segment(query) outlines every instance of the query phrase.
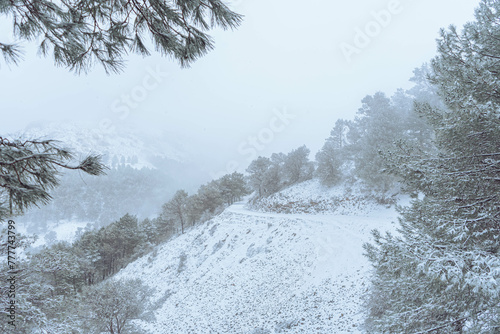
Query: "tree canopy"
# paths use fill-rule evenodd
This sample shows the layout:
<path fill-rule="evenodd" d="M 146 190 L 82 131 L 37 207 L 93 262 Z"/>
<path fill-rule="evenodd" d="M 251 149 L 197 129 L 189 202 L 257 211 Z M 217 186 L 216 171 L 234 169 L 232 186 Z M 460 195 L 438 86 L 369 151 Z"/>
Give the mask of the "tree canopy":
<path fill-rule="evenodd" d="M 255 191 L 256 198 L 259 198 L 271 195 L 289 186 L 311 179 L 314 172 L 314 164 L 309 159 L 310 150 L 304 145 L 293 150 L 287 154 L 281 153 L 275 153 L 269 158 L 260 156 L 251 162 L 247 169 L 248 177 L 247 182 L 252 191 Z"/>
<path fill-rule="evenodd" d="M 17 64 L 21 59 L 22 54 L 20 42 L 39 40 L 39 53 L 44 56 L 52 55 L 56 65 L 66 67 L 77 73 L 86 72 L 96 63 L 101 64 L 107 73 L 121 71 L 124 66 L 123 56 L 130 52 L 145 56 L 150 55 L 151 46 L 161 54 L 169 56 L 179 61 L 181 66 L 187 66 L 214 48 L 213 40 L 206 32 L 218 26 L 224 29 L 234 29 L 242 22 L 242 15 L 233 12 L 220 0 L 75 0 L 61 1 L 39 0 L 34 1 L 18 0 L 0 0 L 0 14 L 12 20 L 14 38 L 18 41 L 12 44 L 0 42 L 0 52 L 7 63 Z"/>

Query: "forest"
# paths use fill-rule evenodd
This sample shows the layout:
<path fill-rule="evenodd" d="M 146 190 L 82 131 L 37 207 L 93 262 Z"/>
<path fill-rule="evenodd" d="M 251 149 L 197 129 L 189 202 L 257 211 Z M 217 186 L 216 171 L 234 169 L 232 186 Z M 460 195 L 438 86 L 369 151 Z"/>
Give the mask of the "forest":
<path fill-rule="evenodd" d="M 415 69 L 410 90 L 398 89 L 391 97 L 379 91 L 366 96 L 352 119 L 338 119 L 320 150 L 310 159 L 311 151 L 304 145 L 286 153 L 275 153 L 268 157 L 260 156 L 249 164 L 244 173 L 235 172 L 201 185 L 193 195 L 182 189 L 173 190 L 167 200 L 159 204 L 163 194 L 154 194 L 157 199 L 156 218 L 137 218 L 147 216 L 150 206 L 141 211 L 141 201 L 155 185 L 167 188 L 172 181 L 147 169 L 137 170 L 118 164 L 110 168 L 101 165 L 97 156 L 90 156 L 74 167 L 69 165 L 71 154 L 50 142 L 22 141 L 0 138 L 0 192 L 6 204 L 0 206 L 0 218 L 16 220 L 26 209 L 38 203 L 45 204 L 47 214 L 60 219 L 75 216 L 97 222 L 94 228 L 81 231 L 74 243 L 56 242 L 35 252 L 29 252 L 33 237 L 18 235 L 14 245 L 18 258 L 16 265 L 16 333 L 140 333 L 141 329 L 133 327 L 132 319 L 154 317 L 155 304 L 148 302 L 149 289 L 138 280 L 114 281 L 113 276 L 130 263 L 215 217 L 233 204 L 246 199 L 257 207 L 260 200 L 306 180 L 316 179 L 326 187 L 346 187 L 361 183 L 364 192 L 382 204 L 393 205 L 397 194 L 409 195 L 412 199 L 410 206 L 397 208 L 400 214 L 398 234 L 373 232 L 373 242 L 364 244 L 365 253 L 373 267 L 371 286 L 367 292 L 365 331 L 371 333 L 499 333 L 500 326 L 500 126 L 500 1 L 483 0 L 477 9 L 474 22 L 467 23 L 460 32 L 455 26 L 442 30 L 438 41 L 438 53 L 430 62 Z M 97 177 L 77 196 L 72 196 L 78 175 L 70 173 L 62 175 L 61 182 L 56 176 L 60 168 L 81 170 Z M 66 197 L 64 207 L 52 206 L 47 190 L 58 186 L 59 196 Z M 0 276 L 3 291 L 8 291 L 8 279 L 14 274 L 2 260 Z M 8 258 L 8 240 L 2 240 L 2 258 Z M 112 185 L 117 181 L 134 185 L 117 189 Z M 116 219 L 116 213 L 128 208 L 135 210 Z M 8 333 L 9 324 L 2 320 L 0 330 Z M 2 305 L 8 303 L 8 293 L 1 293 Z M 99 182 L 102 173 L 107 173 L 107 182 Z"/>

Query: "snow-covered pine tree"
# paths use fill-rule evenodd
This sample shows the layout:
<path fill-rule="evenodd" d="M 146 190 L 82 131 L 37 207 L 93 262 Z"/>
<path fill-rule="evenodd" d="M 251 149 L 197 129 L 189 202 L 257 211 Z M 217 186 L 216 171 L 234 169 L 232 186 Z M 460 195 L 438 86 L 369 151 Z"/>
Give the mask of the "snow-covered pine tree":
<path fill-rule="evenodd" d="M 268 170 L 272 164 L 270 159 L 266 157 L 259 157 L 251 162 L 246 170 L 248 174 L 248 181 L 249 185 L 253 191 L 255 191 L 258 197 L 262 197 L 266 194 L 265 187 L 265 175 Z"/>
<path fill-rule="evenodd" d="M 310 150 L 304 145 L 289 152 L 286 157 L 283 166 L 283 170 L 286 186 L 295 184 L 311 179 L 314 171 L 314 164 L 309 161 Z"/>
<path fill-rule="evenodd" d="M 74 317 L 79 319 L 82 324 L 84 333 L 102 333 L 104 332 L 113 334 L 128 333 L 139 333 L 143 332 L 133 322 L 149 311 L 151 307 L 150 297 L 154 290 L 143 284 L 140 279 L 130 280 L 116 280 L 111 278 L 91 287 L 84 291 L 80 305 L 81 311 Z"/>
<path fill-rule="evenodd" d="M 348 152 L 344 149 L 347 144 L 346 137 L 347 132 L 349 132 L 349 128 L 350 122 L 342 119 L 336 121 L 334 128 L 330 131 L 330 136 L 326 139 L 325 143 L 319 152 L 315 155 L 317 166 L 314 176 L 318 177 L 322 184 L 328 186 L 332 186 L 340 182 L 343 176 L 341 168 L 344 163 L 347 159 L 346 156 Z"/>
<path fill-rule="evenodd" d="M 439 150 L 434 156 L 423 154 L 418 148 L 407 145 L 398 153 L 389 156 L 394 170 L 406 183 L 425 196 L 413 202 L 411 206 L 402 210 L 401 227 L 398 236 L 375 234 L 375 245 L 365 245 L 368 256 L 376 269 L 368 304 L 370 313 L 368 329 L 373 332 L 408 333 L 500 333 L 500 327 L 500 75 L 500 1 L 482 0 L 475 14 L 476 21 L 466 24 L 461 34 L 453 27 L 442 31 L 438 44 L 439 55 L 432 62 L 432 81 L 438 88 L 448 110 L 437 109 L 429 104 L 420 104 L 416 107 L 432 124 L 436 133 L 436 144 Z"/>
<path fill-rule="evenodd" d="M 162 211 L 161 215 L 165 217 L 165 219 L 172 219 L 178 227 L 180 225 L 182 235 L 184 232 L 186 221 L 186 213 L 187 207 L 186 209 L 188 194 L 185 190 L 178 190 L 170 201 L 166 203 L 162 206 Z"/>
<path fill-rule="evenodd" d="M 232 174 L 227 174 L 217 180 L 216 181 L 217 185 L 219 188 L 222 197 L 226 205 L 232 205 L 236 201 L 241 199 L 245 195 L 249 194 L 249 189 L 247 189 L 245 178 L 243 174 L 236 172 L 230 173 Z"/>
<path fill-rule="evenodd" d="M 273 153 L 270 158 L 270 164 L 263 176 L 263 180 L 262 182 L 264 191 L 263 192 L 264 196 L 268 196 L 277 192 L 281 190 L 286 187 L 287 183 L 287 179 L 284 168 L 287 160 L 287 155 L 281 152 L 277 153 Z"/>
<path fill-rule="evenodd" d="M 363 105 L 358 111 L 358 116 L 355 121 L 356 130 L 349 133 L 349 138 L 353 144 L 351 147 L 352 155 L 355 167 L 354 174 L 365 182 L 370 188 L 375 189 L 382 193 L 386 192 L 392 188 L 397 183 L 397 179 L 392 175 L 383 172 L 385 167 L 385 163 L 378 151 L 388 150 L 392 147 L 394 142 L 404 136 L 404 115 L 399 112 L 393 105 L 390 98 L 386 97 L 384 93 L 378 92 L 372 96 L 366 96 L 362 101 Z"/>

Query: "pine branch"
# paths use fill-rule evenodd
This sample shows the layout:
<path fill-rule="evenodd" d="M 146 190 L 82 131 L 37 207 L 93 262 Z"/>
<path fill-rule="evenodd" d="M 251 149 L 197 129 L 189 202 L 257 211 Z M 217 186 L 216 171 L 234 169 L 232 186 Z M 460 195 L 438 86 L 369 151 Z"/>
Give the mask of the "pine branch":
<path fill-rule="evenodd" d="M 123 57 L 130 51 L 145 56 L 150 54 L 141 35 L 146 32 L 160 54 L 171 56 L 179 62 L 182 67 L 188 66 L 197 59 L 213 49 L 212 39 L 205 32 L 218 26 L 224 29 L 234 29 L 240 25 L 243 17 L 239 14 L 233 12 L 219 0 L 200 1 L 196 0 L 177 1 L 173 2 L 165 0 L 118 0 L 111 3 L 104 0 L 90 2 L 78 0 L 65 0 L 57 5 L 49 1 L 34 1 L 21 0 L 20 2 L 5 3 L 6 8 L 14 14 L 14 35 L 20 40 L 31 41 L 39 37 L 42 41 L 39 46 L 39 54 L 47 56 L 51 50 L 56 66 L 64 66 L 77 73 L 86 72 L 97 62 L 108 72 L 120 72 L 124 65 Z M 18 64 L 20 57 L 20 49 L 15 45 L 0 44 L 0 48 L 7 62 Z M 211 26 L 207 22 L 207 18 L 211 18 Z"/>
<path fill-rule="evenodd" d="M 17 65 L 22 59 L 22 51 L 21 49 L 18 45 L 14 44 L 6 44 L 0 43 L 0 51 L 2 54 L 6 63 L 9 64 L 13 63 L 11 64 Z"/>

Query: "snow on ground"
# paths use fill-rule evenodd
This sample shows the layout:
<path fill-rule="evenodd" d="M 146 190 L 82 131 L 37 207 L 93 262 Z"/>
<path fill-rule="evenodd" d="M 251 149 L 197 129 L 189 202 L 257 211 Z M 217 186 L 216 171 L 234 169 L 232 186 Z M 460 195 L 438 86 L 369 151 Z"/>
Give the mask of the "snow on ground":
<path fill-rule="evenodd" d="M 65 241 L 71 244 L 75 239 L 79 230 L 84 230 L 91 222 L 72 221 L 62 220 L 56 223 L 49 223 L 45 231 L 36 234 L 38 238 L 32 246 L 33 248 L 40 247 L 48 243 L 59 241 Z M 26 235 L 31 235 L 34 234 L 30 232 L 30 224 L 34 223 L 18 223 L 16 226 L 20 233 Z"/>
<path fill-rule="evenodd" d="M 379 209 L 381 203 L 388 204 L 394 202 L 397 198 L 388 194 L 384 197 L 363 191 L 363 185 L 356 183 L 350 186 L 343 184 L 333 187 L 322 186 L 318 179 L 314 179 L 290 187 L 268 197 L 259 200 L 251 206 L 253 209 L 264 212 L 295 213 L 333 213 L 342 215 L 357 214 L 363 213 L 368 214 Z"/>
<path fill-rule="evenodd" d="M 70 243 L 74 241 L 78 231 L 83 230 L 89 225 L 93 224 L 89 222 L 71 221 L 60 221 L 59 224 L 52 229 L 51 230 L 55 231 L 58 241 L 66 241 Z"/>
<path fill-rule="evenodd" d="M 320 214 L 289 214 L 254 212 L 245 208 L 243 203 L 236 203 L 216 218 L 161 246 L 154 252 L 132 263 L 116 276 L 120 279 L 140 278 L 156 291 L 153 300 L 156 304 L 155 321 L 140 321 L 141 326 L 149 333 L 323 333 L 361 333 L 364 316 L 362 305 L 362 296 L 368 290 L 370 266 L 363 254 L 362 244 L 371 239 L 371 229 L 393 230 L 397 215 L 394 210 L 380 206 L 368 216 L 364 214 L 354 213 L 346 215 Z"/>
<path fill-rule="evenodd" d="M 180 162 L 184 160 L 184 155 L 178 150 L 165 141 L 154 140 L 143 134 L 139 135 L 131 132 L 130 129 L 124 130 L 117 129 L 113 130 L 101 129 L 97 127 L 86 128 L 73 123 L 63 122 L 55 122 L 37 126 L 33 126 L 14 136 L 15 137 L 20 136 L 24 138 L 47 139 L 56 139 L 66 147 L 70 148 L 77 158 L 81 158 L 91 153 L 103 155 L 104 163 L 111 164 L 112 157 L 116 157 L 119 163 L 123 157 L 124 161 L 135 156 L 139 159 L 134 163 L 125 163 L 135 169 L 148 168 L 154 169 L 156 167 L 150 161 L 153 156 L 165 158 Z"/>

